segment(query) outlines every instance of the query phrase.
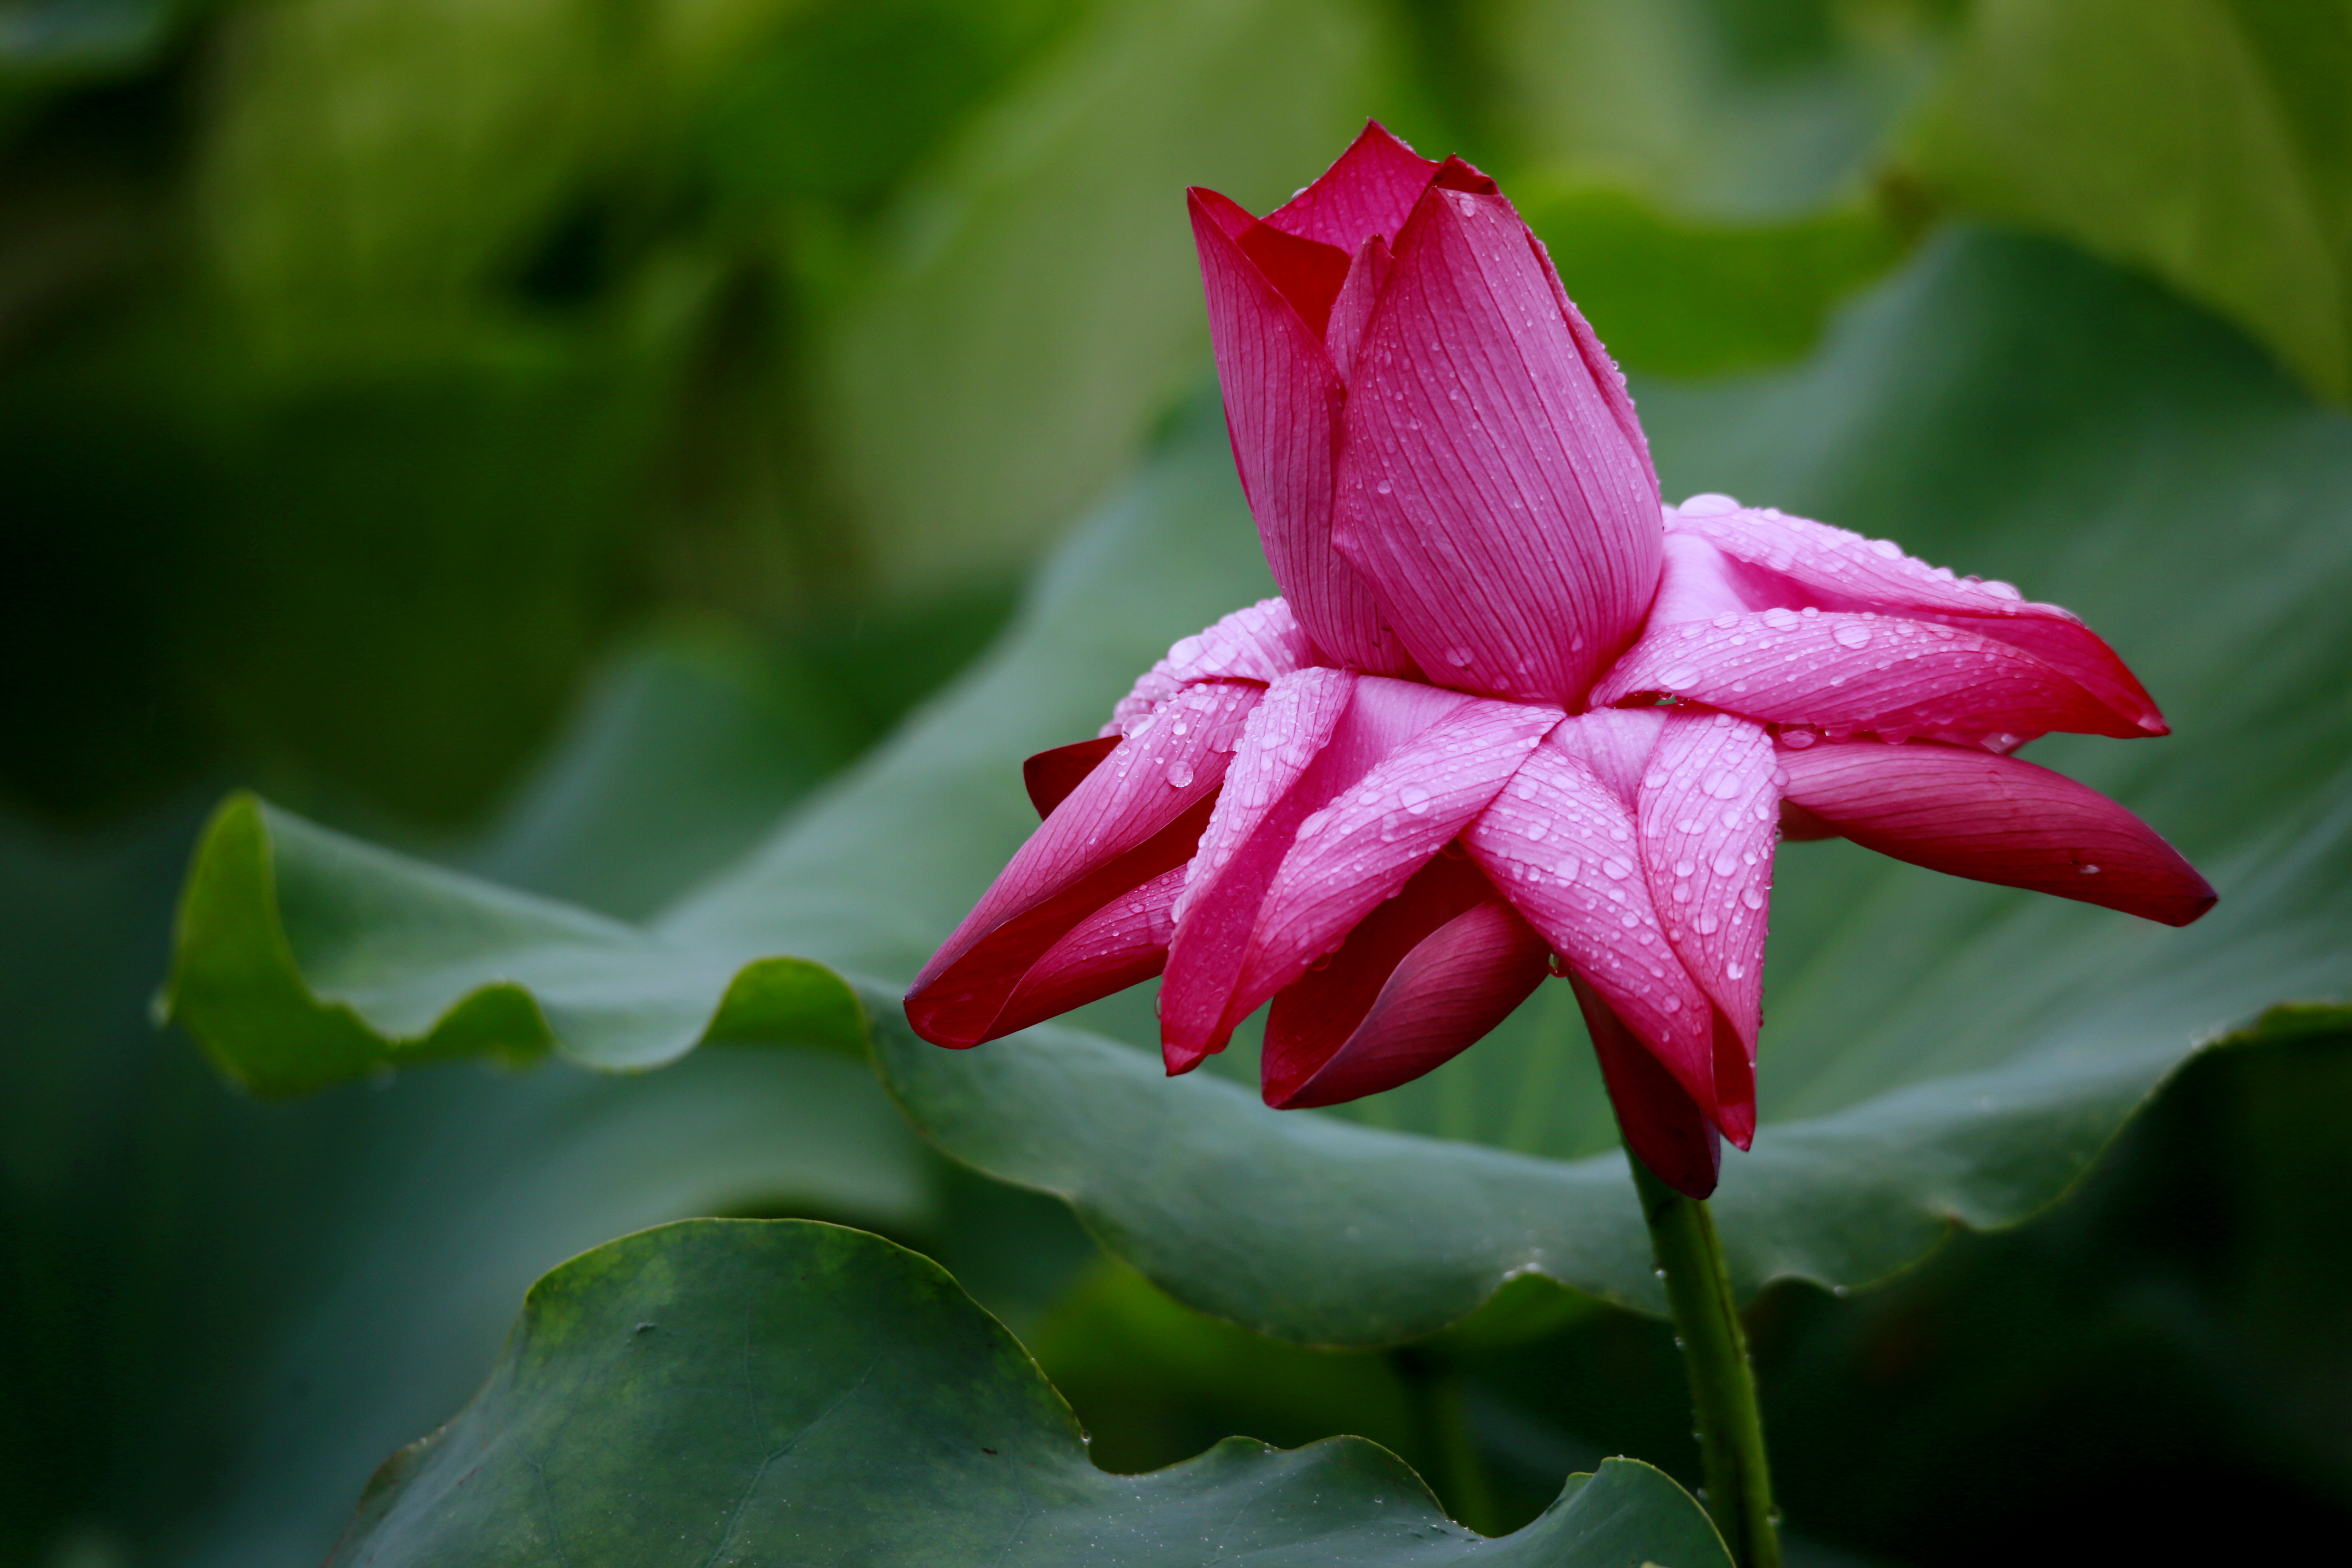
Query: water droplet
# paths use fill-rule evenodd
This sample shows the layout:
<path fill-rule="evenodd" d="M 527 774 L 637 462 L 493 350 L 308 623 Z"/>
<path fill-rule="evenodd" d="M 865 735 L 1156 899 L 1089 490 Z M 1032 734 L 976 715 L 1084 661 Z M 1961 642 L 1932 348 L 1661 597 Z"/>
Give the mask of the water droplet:
<path fill-rule="evenodd" d="M 1682 504 L 1679 510 L 1685 516 L 1696 517 L 1721 516 L 1740 510 L 1740 504 L 1731 496 L 1714 492 L 1706 492 L 1689 497 Z"/>
<path fill-rule="evenodd" d="M 1610 857 L 1602 862 L 1602 871 L 1612 879 L 1623 879 L 1631 874 L 1633 867 L 1630 861 L 1617 857 Z"/>
<path fill-rule="evenodd" d="M 1870 542 L 1869 548 L 1876 554 L 1886 559 L 1900 559 L 1904 553 L 1900 546 L 1889 540 L 1880 539 Z"/>
<path fill-rule="evenodd" d="M 1719 922 L 1713 913 L 1703 913 L 1696 921 L 1696 927 L 1701 935 L 1713 935 L 1719 928 Z"/>
<path fill-rule="evenodd" d="M 1742 889 L 1740 896 L 1743 903 L 1751 910 L 1760 910 L 1764 906 L 1765 900 L 1763 893 L 1757 888 L 1751 886 Z"/>
<path fill-rule="evenodd" d="M 1416 784 L 1407 783 L 1399 788 L 1399 800 L 1406 811 L 1414 816 L 1424 816 L 1429 808 L 1430 792 L 1424 787 Z"/>
<path fill-rule="evenodd" d="M 1741 617 L 1735 612 L 1726 611 L 1716 616 L 1710 624 L 1718 630 L 1727 630 L 1736 626 Z"/>
<path fill-rule="evenodd" d="M 1661 672 L 1658 678 L 1659 685 L 1665 689 L 1678 691 L 1685 689 L 1696 683 L 1700 673 L 1696 667 L 1689 665 L 1678 665 Z"/>
<path fill-rule="evenodd" d="M 1522 828 L 1523 836 L 1530 842 L 1539 842 L 1547 836 L 1548 828 L 1545 823 L 1539 819 L 1530 819 Z"/>
<path fill-rule="evenodd" d="M 1696 871 L 1696 864 L 1692 860 L 1685 858 L 1675 861 L 1675 873 L 1678 878 L 1686 878 Z"/>
<path fill-rule="evenodd" d="M 1805 749 L 1815 743 L 1819 737 L 1809 729 L 1794 728 L 1783 731 L 1780 738 L 1782 743 L 1793 749 Z"/>
<path fill-rule="evenodd" d="M 2097 864 L 2083 864 L 2078 868 L 2081 875 L 2087 876 L 2093 876 L 2100 874 L 2101 868 Z"/>
<path fill-rule="evenodd" d="M 1717 854 L 1710 864 L 1715 874 L 1721 877 L 1729 877 L 1736 874 L 1741 868 L 1738 855 L 1730 849 L 1725 849 Z"/>
<path fill-rule="evenodd" d="M 1731 798 L 1740 793 L 1741 785 L 1739 778 L 1731 770 L 1719 768 L 1710 772 L 1706 777 L 1703 787 L 1710 797 L 1720 800 Z"/>
<path fill-rule="evenodd" d="M 1466 647 L 1455 647 L 1448 649 L 1444 656 L 1447 663 L 1456 668 L 1465 668 L 1472 661 L 1473 656 L 1472 651 Z"/>
<path fill-rule="evenodd" d="M 1843 647 L 1851 649 L 1859 649 L 1868 645 L 1872 635 L 1871 628 L 1858 622 L 1846 622 L 1839 625 L 1832 633 L 1833 640 Z"/>
<path fill-rule="evenodd" d="M 1178 788 L 1188 787 L 1193 783 L 1194 774 L 1189 763 L 1180 760 L 1170 764 L 1166 774 L 1167 784 Z"/>
<path fill-rule="evenodd" d="M 1374 488 L 1377 494 L 1386 496 L 1392 493 L 1392 488 L 1391 482 L 1384 479 L 1377 482 Z"/>

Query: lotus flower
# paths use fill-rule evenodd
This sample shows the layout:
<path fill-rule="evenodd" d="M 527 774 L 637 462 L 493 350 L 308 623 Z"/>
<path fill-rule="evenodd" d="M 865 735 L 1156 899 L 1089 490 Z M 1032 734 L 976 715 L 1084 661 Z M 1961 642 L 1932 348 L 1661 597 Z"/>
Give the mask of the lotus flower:
<path fill-rule="evenodd" d="M 1630 396 L 1537 241 L 1491 181 L 1458 160 L 1432 163 L 1373 124 L 1318 183 L 1262 220 L 1206 190 L 1191 202 L 1236 466 L 1282 592 L 1174 646 L 1118 705 L 1100 737 L 1033 757 L 1026 778 L 1044 823 L 918 978 L 906 1003 L 918 1033 L 950 1047 L 990 1040 L 1157 974 L 1166 1068 L 1188 1071 L 1268 1003 L 1261 1077 L 1270 1106 L 1328 1106 L 1426 1074 L 1484 1036 L 1551 973 L 1573 984 L 1629 1146 L 1673 1186 L 1702 1197 L 1717 1184 L 1722 1139 L 1750 1143 L 1763 953 L 1778 839 L 1835 835 L 1930 868 L 2187 924 L 2215 900 L 2206 881 L 2139 818 L 2093 791 L 2009 753 L 2052 730 L 2137 738 L 2167 732 L 2155 703 L 2111 649 L 2068 611 L 1912 559 L 1895 544 L 1708 494 L 1664 507 Z"/>

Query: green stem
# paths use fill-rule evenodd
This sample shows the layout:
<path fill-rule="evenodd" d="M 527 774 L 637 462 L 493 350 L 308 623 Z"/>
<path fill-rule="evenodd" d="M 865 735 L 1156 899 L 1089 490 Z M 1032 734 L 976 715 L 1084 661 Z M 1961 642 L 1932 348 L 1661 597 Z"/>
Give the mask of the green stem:
<path fill-rule="evenodd" d="M 1725 1260 L 1707 1205 L 1671 1189 L 1627 1151 L 1689 1377 L 1702 1456 L 1706 1506 L 1740 1568 L 1778 1568 L 1780 1560 L 1758 1395 Z"/>

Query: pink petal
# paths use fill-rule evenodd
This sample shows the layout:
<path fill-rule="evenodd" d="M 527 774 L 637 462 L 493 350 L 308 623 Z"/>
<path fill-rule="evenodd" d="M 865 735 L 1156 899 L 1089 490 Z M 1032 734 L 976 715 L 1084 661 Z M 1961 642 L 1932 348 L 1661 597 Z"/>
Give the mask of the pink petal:
<path fill-rule="evenodd" d="M 989 1038 L 1001 1037 L 1152 978 L 1162 971 L 1173 929 L 1173 906 L 1185 879 L 1186 868 L 1181 865 L 1149 880 L 1123 897 L 1115 897 L 1081 921 L 1029 967 L 987 1033 Z"/>
<path fill-rule="evenodd" d="M 917 978 L 906 1003 L 910 1023 L 927 1040 L 961 1047 L 986 1037 L 991 1026 L 1024 972 L 1075 925 L 1107 901 L 1190 859 L 1247 715 L 1262 696 L 1262 688 L 1240 683 L 1214 683 L 1190 689 L 1171 700 L 1082 780 L 1035 831 Z"/>
<path fill-rule="evenodd" d="M 1024 763 L 1024 784 L 1041 820 L 1050 816 L 1054 809 L 1118 746 L 1119 736 L 1108 735 L 1051 749 L 1033 755 Z"/>
<path fill-rule="evenodd" d="M 1276 228 L 1354 254 L 1374 235 L 1394 237 L 1440 165 L 1422 157 L 1376 121 L 1369 121 L 1358 138 L 1324 174 L 1265 219 Z"/>
<path fill-rule="evenodd" d="M 1171 1073 L 1185 1071 L 1225 1044 L 1247 1009 L 1233 1014 L 1229 1008 L 1266 891 L 1305 819 L 1363 778 L 1376 764 L 1466 702 L 1460 695 L 1423 685 L 1318 668 L 1278 681 L 1244 731 L 1227 782 L 1177 909 L 1178 930 L 1160 997 L 1163 1053 Z"/>
<path fill-rule="evenodd" d="M 1753 1066 L 1761 1016 L 1762 967 L 1780 793 L 1779 766 L 1770 737 L 1760 725 L 1725 714 L 1678 709 L 1670 714 L 1643 778 L 1636 815 L 1644 872 L 1668 938 L 1684 966 L 1731 1027 L 1714 1032 L 1714 1079 L 1717 1116 L 1725 1134 L 1745 1148 L 1754 1126 Z"/>
<path fill-rule="evenodd" d="M 1312 961 L 1337 948 L 1347 934 L 1483 811 L 1559 717 L 1558 710 L 1522 704 L 1470 700 L 1391 754 L 1328 805 L 1306 820 L 1268 888 L 1223 1024 L 1228 1029 L 1306 971 Z"/>
<path fill-rule="evenodd" d="M 1714 1125 L 1589 984 L 1571 975 L 1626 1148 L 1666 1184 L 1694 1198 L 1706 1199 L 1717 1185 L 1721 1158 L 1720 1138 Z"/>
<path fill-rule="evenodd" d="M 1552 731 L 1463 836 L 1474 861 L 1563 959 L 1596 990 L 1693 1099 L 1711 1107 L 1716 1100 L 1712 1003 L 1686 972 L 1667 939 L 1646 879 L 1632 805 L 1579 756 L 1584 731 L 1614 716 L 1598 712 L 1570 720 Z M 1622 731 L 1602 736 L 1605 747 L 1623 737 Z"/>
<path fill-rule="evenodd" d="M 1371 583 L 1406 648 L 1434 680 L 1485 695 L 1580 707 L 1593 679 L 1633 640 L 1657 585 L 1663 528 L 1647 460 L 1612 409 L 1614 374 L 1588 363 L 1549 272 L 1514 211 L 1483 177 L 1451 163 L 1415 207 L 1396 243 L 1393 268 L 1356 358 L 1346 405 L 1335 545 Z"/>
<path fill-rule="evenodd" d="M 2132 737 L 2144 733 L 2070 677 L 2018 647 L 1956 626 L 1857 612 L 1775 607 L 1758 612 L 1722 611 L 1709 619 L 1670 624 L 1654 616 L 1645 635 L 1593 690 L 1596 704 L 1661 693 L 1765 721 L 1816 727 L 1836 738 L 1865 731 L 1895 741 L 1917 735 L 1965 744 L 2015 743 L 2056 730 Z"/>
<path fill-rule="evenodd" d="M 1369 327 L 1381 289 L 1384 287 L 1392 267 L 1392 256 L 1384 239 L 1377 235 L 1367 240 L 1355 258 L 1331 310 L 1326 334 L 1327 349 L 1344 378 L 1351 374 L 1365 331 Z"/>
<path fill-rule="evenodd" d="M 1396 1087 L 1437 1068 L 1487 1034 L 1523 1001 L 1549 973 L 1549 947 L 1466 863 L 1443 854 L 1391 900 L 1359 925 L 1327 968 L 1310 971 L 1276 996 L 1269 1013 L 1262 1087 L 1266 1104 L 1284 1110 L 1337 1104 Z M 1458 866 L 1486 896 L 1457 914 L 1451 912 L 1456 898 L 1425 893 L 1424 887 Z"/>
<path fill-rule="evenodd" d="M 1349 271 L 1351 258 L 1348 251 L 1288 234 L 1265 223 L 1255 223 L 1233 238 L 1263 276 L 1292 307 L 1311 333 L 1319 340 L 1325 337 L 1332 306 Z"/>
<path fill-rule="evenodd" d="M 1385 634 L 1372 590 L 1331 548 L 1334 422 L 1342 394 L 1339 372 L 1315 332 L 1218 221 L 1217 210 L 1195 191 L 1192 214 L 1218 373 L 1237 468 L 1274 574 L 1292 611 L 1320 649 L 1335 663 L 1380 673 L 1402 673 L 1409 668 L 1395 637 Z"/>
<path fill-rule="evenodd" d="M 1832 830 L 1880 853 L 1948 874 L 2059 895 L 2179 927 L 2199 919 L 2217 900 L 2210 884 L 2138 816 L 2086 786 L 2023 760 L 1938 744 L 1859 742 L 1780 750 L 1789 800 Z"/>
<path fill-rule="evenodd" d="M 1613 793 L 1630 812 L 1634 807 L 1652 752 L 1664 731 L 1670 710 L 1662 707 L 1624 709 L 1596 709 L 1555 730 L 1546 742 L 1584 763 Z"/>
<path fill-rule="evenodd" d="M 1744 510 L 1727 496 L 1700 496 L 1689 500 L 1667 518 L 1670 531 L 1702 539 L 1744 566 L 1748 608 L 1784 607 L 1891 613 L 1913 619 L 1943 621 L 2023 649 L 2057 669 L 2113 710 L 2123 729 L 2098 732 L 2161 735 L 2168 731 L 2153 700 L 2110 647 L 2070 612 L 2055 605 L 2024 601 L 2010 584 L 1959 577 L 1906 554 L 1896 544 L 1773 510 Z"/>
<path fill-rule="evenodd" d="M 1155 712 L 1160 705 L 1189 685 L 1213 680 L 1249 680 L 1266 684 L 1314 662 L 1313 649 L 1285 601 L 1273 597 L 1229 614 L 1202 632 L 1179 639 L 1115 708 L 1112 720 L 1101 732 L 1105 736 L 1124 734 L 1136 721 Z"/>

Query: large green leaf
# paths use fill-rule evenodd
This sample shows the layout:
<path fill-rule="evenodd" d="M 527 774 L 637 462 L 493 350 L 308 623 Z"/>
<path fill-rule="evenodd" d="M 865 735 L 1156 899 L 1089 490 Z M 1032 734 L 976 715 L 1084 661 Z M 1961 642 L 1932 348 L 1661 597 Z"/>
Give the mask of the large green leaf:
<path fill-rule="evenodd" d="M 1739 1279 L 1868 1282 L 1929 1251 L 1953 1226 L 2009 1224 L 2063 1193 L 2163 1078 L 2217 1029 L 2278 999 L 2344 989 L 2350 732 L 2335 692 L 2352 653 L 2352 627 L 2334 608 L 2352 588 L 2352 433 L 2215 322 L 2064 250 L 1967 235 L 1939 244 L 1841 326 L 1817 360 L 1789 376 L 1705 390 L 1647 389 L 1643 408 L 1672 489 L 1721 489 L 1900 538 L 1921 553 L 2080 607 L 2144 673 L 2179 727 L 2166 742 L 2049 742 L 2038 752 L 2144 811 L 2214 878 L 2223 904 L 2189 932 L 1907 868 L 1842 844 L 1790 847 L 1779 878 L 1756 1152 L 1729 1157 L 1717 1212 Z M 1092 730 L 1111 698 L 1163 642 L 1266 586 L 1214 423 L 1202 421 L 1064 555 L 995 658 L 738 869 L 639 929 L 429 873 L 288 821 L 271 838 L 254 807 L 226 814 L 192 879 L 172 1004 L 233 1071 L 285 1087 L 421 1052 L 548 1045 L 609 1065 L 653 1066 L 707 1036 L 848 1038 L 846 997 L 786 952 L 859 977 L 877 1063 L 909 1116 L 942 1148 L 989 1173 L 1067 1196 L 1097 1236 L 1184 1301 L 1252 1326 L 1312 1342 L 1380 1342 L 1463 1317 L 1517 1271 L 1654 1309 L 1656 1285 L 1596 1076 L 1560 987 L 1547 988 L 1491 1039 L 1423 1081 L 1336 1114 L 1276 1113 L 1214 1072 L 1166 1083 L 1151 1052 L 1148 990 L 1102 1004 L 1079 1021 L 961 1054 L 934 1050 L 904 1029 L 895 993 L 1028 830 L 1017 759 Z M 258 1025 L 302 1010 L 334 1022 L 333 1061 Z M 268 953 L 243 971 L 216 955 Z M 1247 1074 L 1241 1047 L 1217 1070 Z"/>
<path fill-rule="evenodd" d="M 2352 124 L 2345 87 L 2352 72 L 2352 5 L 2329 0 L 1987 0 L 1978 5 L 1941 100 L 1923 127 L 1914 159 L 1921 175 L 1972 209 L 2071 238 L 2093 250 L 2147 268 L 2244 325 L 2325 396 L 2352 402 Z"/>
<path fill-rule="evenodd" d="M 1340 1437 L 1288 1454 L 1234 1437 L 1192 1461 L 1143 1477 L 1118 1477 L 1094 1468 L 1076 1420 L 1018 1343 L 931 1262 L 866 1234 L 803 1221 L 691 1221 L 609 1242 L 541 1279 L 486 1389 L 448 1426 L 386 1463 L 333 1562 L 378 1564 L 702 1563 L 749 1560 L 861 1563 L 1186 1563 L 1231 1555 L 1258 1563 L 1629 1564 L 1699 1568 L 1727 1561 L 1706 1516 L 1669 1479 L 1622 1458 L 1570 1480 L 1554 1507 L 1523 1531 L 1493 1544 L 1447 1521 L 1410 1468 L 1369 1441 Z"/>

